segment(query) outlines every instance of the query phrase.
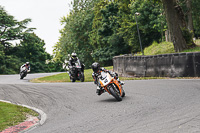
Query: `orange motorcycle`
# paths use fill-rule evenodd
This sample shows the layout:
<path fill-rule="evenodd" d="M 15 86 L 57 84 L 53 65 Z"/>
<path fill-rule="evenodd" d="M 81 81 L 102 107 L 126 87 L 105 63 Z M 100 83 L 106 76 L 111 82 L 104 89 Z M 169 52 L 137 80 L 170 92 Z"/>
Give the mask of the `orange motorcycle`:
<path fill-rule="evenodd" d="M 122 101 L 122 99 L 125 95 L 125 91 L 123 89 L 122 85 L 113 77 L 107 72 L 101 72 L 101 75 L 98 76 L 98 79 L 100 83 L 102 88 L 114 97 L 117 99 L 115 100 Z"/>

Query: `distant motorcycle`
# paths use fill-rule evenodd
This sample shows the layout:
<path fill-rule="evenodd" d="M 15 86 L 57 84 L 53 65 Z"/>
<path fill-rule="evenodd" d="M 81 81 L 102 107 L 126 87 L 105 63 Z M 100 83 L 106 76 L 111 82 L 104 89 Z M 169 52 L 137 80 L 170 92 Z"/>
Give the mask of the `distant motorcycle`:
<path fill-rule="evenodd" d="M 22 79 L 27 76 L 28 71 L 26 67 L 24 67 L 20 69 L 20 79 Z"/>
<path fill-rule="evenodd" d="M 101 85 L 101 87 L 103 87 L 105 91 L 106 91 L 114 97 L 115 97 L 116 100 L 121 101 L 123 100 L 121 99 L 125 96 L 125 92 L 121 84 L 113 77 L 107 72 L 101 72 L 101 76 L 100 74 L 97 78 Z"/>
<path fill-rule="evenodd" d="M 84 82 L 84 64 L 81 64 L 80 61 L 77 61 L 74 66 L 71 67 L 69 73 L 69 75 L 71 82 L 75 82 L 77 80 L 81 80 L 79 81 Z"/>

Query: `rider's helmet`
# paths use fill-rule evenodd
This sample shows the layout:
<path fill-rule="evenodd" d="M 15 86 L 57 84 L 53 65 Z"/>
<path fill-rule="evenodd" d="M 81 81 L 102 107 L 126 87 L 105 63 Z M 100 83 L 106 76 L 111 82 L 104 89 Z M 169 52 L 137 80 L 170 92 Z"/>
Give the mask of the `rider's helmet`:
<path fill-rule="evenodd" d="M 26 61 L 26 65 L 29 65 L 31 63 L 27 62 Z"/>
<path fill-rule="evenodd" d="M 73 52 L 71 55 L 72 59 L 76 60 L 77 58 L 77 54 Z"/>
<path fill-rule="evenodd" d="M 96 62 L 94 62 L 91 67 L 92 67 L 92 68 L 95 74 L 96 73 L 98 72 L 100 68 L 100 64 Z"/>

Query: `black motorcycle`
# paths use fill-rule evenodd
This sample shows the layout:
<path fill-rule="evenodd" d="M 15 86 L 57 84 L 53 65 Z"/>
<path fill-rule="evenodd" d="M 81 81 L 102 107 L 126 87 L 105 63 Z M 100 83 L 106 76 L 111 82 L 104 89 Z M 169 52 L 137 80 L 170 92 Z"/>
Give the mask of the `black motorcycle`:
<path fill-rule="evenodd" d="M 77 80 L 81 80 L 79 81 L 84 82 L 84 64 L 81 64 L 80 61 L 77 61 L 74 66 L 71 67 L 69 73 L 69 75 L 71 82 L 75 82 Z"/>

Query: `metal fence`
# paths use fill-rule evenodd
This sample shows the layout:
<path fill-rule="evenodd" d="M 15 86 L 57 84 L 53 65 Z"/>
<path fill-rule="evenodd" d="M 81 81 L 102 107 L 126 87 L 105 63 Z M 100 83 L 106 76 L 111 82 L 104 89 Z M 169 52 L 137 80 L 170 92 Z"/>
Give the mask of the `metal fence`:
<path fill-rule="evenodd" d="M 127 76 L 148 77 L 200 77 L 200 52 L 195 52 L 193 53 L 180 53 L 166 54 L 151 56 L 133 56 L 129 55 L 115 56 L 113 59 L 113 67 L 114 71 L 123 76 Z"/>

